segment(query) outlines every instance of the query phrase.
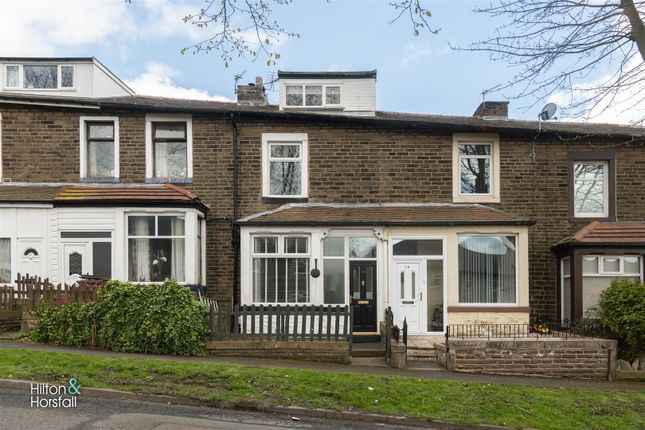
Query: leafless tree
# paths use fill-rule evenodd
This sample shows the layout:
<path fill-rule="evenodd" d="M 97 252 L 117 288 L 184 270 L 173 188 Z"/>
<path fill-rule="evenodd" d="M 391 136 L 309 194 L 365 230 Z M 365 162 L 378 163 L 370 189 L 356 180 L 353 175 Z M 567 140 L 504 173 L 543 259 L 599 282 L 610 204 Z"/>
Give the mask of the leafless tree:
<path fill-rule="evenodd" d="M 282 37 L 300 37 L 299 33 L 288 31 L 274 18 L 274 8 L 287 6 L 294 0 L 205 0 L 205 6 L 195 13 L 184 16 L 184 22 L 205 30 L 207 37 L 192 45 L 182 49 L 182 53 L 193 52 L 218 52 L 227 67 L 234 57 L 249 56 L 254 59 L 265 58 L 267 65 L 275 64 L 281 55 L 275 50 Z M 397 0 L 390 3 L 396 14 L 390 24 L 405 17 L 409 19 L 415 36 L 425 29 L 434 33 L 439 31 L 431 28 L 428 21 L 431 16 L 430 11 L 422 4 L 422 0 Z"/>
<path fill-rule="evenodd" d="M 506 20 L 504 24 L 497 28 L 494 36 L 461 49 L 488 52 L 493 60 L 501 60 L 515 67 L 518 71 L 511 80 L 488 90 L 509 93 L 504 95 L 511 98 L 532 97 L 532 106 L 554 94 L 564 91 L 568 96 L 568 106 L 563 110 L 567 116 L 592 118 L 610 107 L 626 110 L 638 108 L 643 112 L 645 103 L 645 0 L 502 0 L 487 7 L 474 9 L 495 18 Z"/>

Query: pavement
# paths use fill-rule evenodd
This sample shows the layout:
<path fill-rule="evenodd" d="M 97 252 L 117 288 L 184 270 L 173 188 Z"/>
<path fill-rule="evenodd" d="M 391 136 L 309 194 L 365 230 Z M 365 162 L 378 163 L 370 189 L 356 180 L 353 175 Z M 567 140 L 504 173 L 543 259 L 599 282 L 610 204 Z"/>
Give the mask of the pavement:
<path fill-rule="evenodd" d="M 126 399 L 114 399 L 98 398 L 81 395 L 75 408 L 31 408 L 29 389 L 0 388 L 0 428 L 16 430 L 63 429 L 137 429 L 174 430 L 184 429 L 253 430 L 282 429 L 332 429 L 374 430 L 380 428 L 398 430 L 410 430 L 411 427 L 369 422 L 349 422 L 325 418 L 312 418 L 258 413 L 165 403 L 156 403 Z"/>
<path fill-rule="evenodd" d="M 150 354 L 128 353 L 100 350 L 83 349 L 60 346 L 37 344 L 24 341 L 10 340 L 0 340 L 0 354 L 3 348 L 14 349 L 21 349 L 79 354 L 91 356 L 100 356 L 120 358 L 148 358 L 179 361 L 187 361 L 206 362 L 257 367 L 273 367 L 310 370 L 328 372 L 343 372 L 357 374 L 384 376 L 396 376 L 411 377 L 419 379 L 446 380 L 468 383 L 481 383 L 523 385 L 543 387 L 588 388 L 597 389 L 627 391 L 640 391 L 645 390 L 645 383 L 636 381 L 610 381 L 555 378 L 473 374 L 453 372 L 441 369 L 397 369 L 385 367 L 362 366 L 291 360 L 207 356 L 203 357 L 184 357 Z"/>

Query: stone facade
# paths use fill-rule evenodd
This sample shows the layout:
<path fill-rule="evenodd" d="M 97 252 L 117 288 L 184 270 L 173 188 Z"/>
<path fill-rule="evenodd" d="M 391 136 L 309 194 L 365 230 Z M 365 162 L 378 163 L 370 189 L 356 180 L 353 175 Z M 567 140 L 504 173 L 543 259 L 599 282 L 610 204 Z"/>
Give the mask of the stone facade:
<path fill-rule="evenodd" d="M 512 340 L 499 339 L 490 341 L 482 340 L 449 340 L 447 344 L 437 343 L 437 361 L 449 370 L 470 373 L 532 376 L 563 377 L 615 380 L 617 342 L 613 340 L 582 338 L 571 339 L 553 338 L 524 338 Z"/>
<path fill-rule="evenodd" d="M 307 133 L 309 152 L 309 202 L 371 203 L 392 202 L 452 203 L 452 133 L 468 131 L 437 126 L 416 126 L 340 121 L 324 118 L 296 119 L 286 116 L 268 119 L 248 116 L 237 119 L 239 154 L 238 218 L 277 207 L 280 203 L 263 201 L 261 179 L 261 133 Z M 645 152 L 641 143 L 595 138 L 568 139 L 550 134 L 536 135 L 502 130 L 500 137 L 501 202 L 486 205 L 536 220 L 536 224 L 530 228 L 530 303 L 532 316 L 557 316 L 557 280 L 556 259 L 550 247 L 588 223 L 589 219 L 571 220 L 568 211 L 568 154 L 573 152 L 612 151 L 616 152 L 616 216 L 620 221 L 643 221 L 642 201 L 645 196 Z M 86 115 L 118 116 L 120 131 L 120 180 L 124 183 L 142 183 L 145 178 L 145 113 L 144 108 L 88 110 L 3 104 L 0 108 L 2 119 L 2 176 L 16 182 L 77 182 L 79 178 L 79 116 Z M 210 293 L 216 300 L 232 300 L 234 274 L 232 233 L 233 209 L 233 161 L 231 120 L 222 113 L 193 113 L 193 182 L 185 186 L 198 195 L 210 208 L 207 219 L 207 281 Z M 536 160 L 530 157 L 535 142 Z"/>
<path fill-rule="evenodd" d="M 231 341 L 221 340 L 216 341 L 210 341 L 206 343 L 206 349 L 210 355 L 226 356 L 293 359 L 330 362 L 348 364 L 351 360 L 349 353 L 349 343 L 341 341 L 299 341 L 235 340 Z"/>

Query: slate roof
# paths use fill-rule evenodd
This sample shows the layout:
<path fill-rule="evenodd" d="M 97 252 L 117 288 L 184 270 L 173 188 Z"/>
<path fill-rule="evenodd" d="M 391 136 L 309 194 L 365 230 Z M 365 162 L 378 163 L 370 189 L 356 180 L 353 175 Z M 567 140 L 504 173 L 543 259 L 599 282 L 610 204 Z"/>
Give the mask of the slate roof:
<path fill-rule="evenodd" d="M 303 204 L 287 204 L 273 210 L 252 215 L 236 222 L 241 225 L 262 225 L 281 226 L 304 225 L 311 226 L 315 225 L 370 226 L 416 226 L 483 225 L 532 225 L 534 221 L 484 206 L 475 204 L 417 204 L 395 203 L 373 204 L 340 204 L 307 203 Z"/>
<path fill-rule="evenodd" d="M 645 246 L 645 222 L 605 222 L 593 221 L 572 235 L 565 238 L 556 244 L 553 248 L 559 248 L 567 246 L 582 246 L 605 245 L 638 245 Z"/>
<path fill-rule="evenodd" d="M 65 106 L 76 104 L 78 108 L 96 109 L 121 109 L 168 112 L 219 113 L 226 115 L 235 113 L 241 116 L 254 116 L 363 125 L 371 125 L 378 124 L 404 127 L 409 129 L 428 128 L 450 131 L 484 131 L 535 135 L 538 129 L 538 122 L 512 119 L 487 119 L 471 116 L 455 116 L 398 112 L 376 111 L 374 116 L 355 116 L 342 112 L 326 112 L 280 111 L 277 105 L 258 106 L 240 105 L 233 102 L 223 102 L 203 100 L 194 100 L 145 96 L 133 96 L 98 98 L 86 98 L 16 94 L 8 92 L 0 92 L 0 103 L 36 103 Z M 611 124 L 551 121 L 543 121 L 540 126 L 542 135 L 552 135 L 617 138 L 642 141 L 645 137 L 645 127 Z"/>
<path fill-rule="evenodd" d="M 363 71 L 312 71 L 308 72 L 304 71 L 282 71 L 278 70 L 278 78 L 297 79 L 304 78 L 302 79 L 335 78 L 339 79 L 366 78 L 377 78 L 377 70 Z"/>
<path fill-rule="evenodd" d="M 99 204 L 108 204 L 112 205 L 125 204 L 135 204 L 179 206 L 194 206 L 206 211 L 206 207 L 196 195 L 184 188 L 171 184 L 74 184 L 2 183 L 0 187 L 0 202 L 7 203 L 50 203 L 56 206 L 70 205 Z"/>

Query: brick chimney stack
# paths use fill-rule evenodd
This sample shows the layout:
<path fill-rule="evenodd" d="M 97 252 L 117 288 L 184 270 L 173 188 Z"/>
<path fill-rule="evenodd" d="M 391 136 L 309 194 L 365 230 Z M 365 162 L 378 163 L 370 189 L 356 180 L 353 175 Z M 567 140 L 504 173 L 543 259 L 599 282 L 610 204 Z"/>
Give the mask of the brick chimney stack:
<path fill-rule="evenodd" d="M 508 119 L 508 101 L 483 101 L 476 110 L 473 115 L 473 116 L 485 119 Z"/>
<path fill-rule="evenodd" d="M 267 105 L 268 103 L 262 78 L 261 76 L 257 76 L 254 83 L 250 83 L 246 85 L 237 85 L 237 103 L 240 105 L 263 106 Z"/>

